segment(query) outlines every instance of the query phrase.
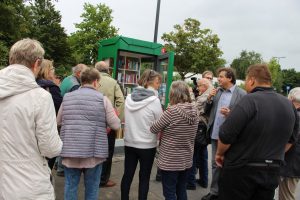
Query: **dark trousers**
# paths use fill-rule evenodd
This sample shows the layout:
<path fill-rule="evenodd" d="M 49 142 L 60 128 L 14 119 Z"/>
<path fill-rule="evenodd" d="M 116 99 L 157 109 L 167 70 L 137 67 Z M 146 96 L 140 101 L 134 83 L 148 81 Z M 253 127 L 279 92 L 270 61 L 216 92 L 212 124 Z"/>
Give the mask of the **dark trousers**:
<path fill-rule="evenodd" d="M 187 184 L 191 186 L 196 186 L 196 180 L 197 168 L 199 168 L 199 180 L 202 185 L 207 185 L 208 183 L 208 155 L 207 146 L 196 146 L 195 144 L 193 158 L 193 163 L 192 167 L 188 170 L 188 179 Z"/>
<path fill-rule="evenodd" d="M 219 200 L 231 200 L 235 199 L 242 200 L 273 200 L 274 194 L 275 194 L 275 190 L 278 185 L 279 181 L 279 167 L 260 167 L 244 166 L 239 168 L 231 169 L 222 168 L 221 173 L 219 179 Z"/>
<path fill-rule="evenodd" d="M 111 174 L 112 160 L 114 152 L 115 145 L 116 133 L 114 130 L 111 130 L 109 134 L 107 134 L 108 142 L 109 158 L 108 156 L 107 160 L 103 163 L 102 168 L 101 180 L 100 185 L 102 186 L 106 185 L 109 180 Z"/>
<path fill-rule="evenodd" d="M 140 163 L 139 180 L 138 200 L 146 200 L 147 198 L 149 187 L 149 183 L 151 172 L 152 167 L 156 151 L 156 148 L 146 149 L 141 149 L 130 147 L 125 146 L 125 153 L 124 170 L 124 174 L 122 178 L 121 185 L 121 200 L 129 200 L 129 196 L 130 188 L 135 172 L 137 165 L 138 161 Z"/>
<path fill-rule="evenodd" d="M 208 184 L 208 153 L 207 146 L 201 146 L 196 148 L 198 148 L 198 155 L 196 163 L 196 167 L 199 168 L 199 176 L 200 174 L 199 180 L 201 184 L 206 185 Z"/>
<path fill-rule="evenodd" d="M 48 159 L 48 165 L 51 171 L 53 169 L 56 159 L 56 157 L 52 157 L 54 158 Z"/>
<path fill-rule="evenodd" d="M 165 198 L 165 200 L 187 200 L 187 195 L 186 188 L 187 180 L 188 170 L 178 171 L 171 171 L 161 170 L 162 178 L 163 194 Z"/>

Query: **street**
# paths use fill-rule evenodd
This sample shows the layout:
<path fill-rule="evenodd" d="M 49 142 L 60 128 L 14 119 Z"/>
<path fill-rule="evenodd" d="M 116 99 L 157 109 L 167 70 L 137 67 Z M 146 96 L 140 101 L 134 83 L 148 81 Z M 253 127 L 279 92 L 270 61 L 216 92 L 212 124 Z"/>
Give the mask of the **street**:
<path fill-rule="evenodd" d="M 116 186 L 109 188 L 100 188 L 99 196 L 99 200 L 120 200 L 121 193 L 120 190 L 120 183 L 123 175 L 124 167 L 123 168 L 124 162 L 124 156 L 121 152 L 114 155 L 112 169 L 111 180 L 115 181 L 117 184 Z M 155 180 L 156 171 L 156 167 L 154 163 L 153 166 L 151 175 L 149 192 L 148 197 L 149 200 L 162 200 L 164 199 L 162 191 L 162 187 L 161 183 Z M 197 190 L 187 190 L 189 200 L 200 200 L 202 196 L 206 195 L 209 191 L 209 188 L 205 189 L 197 185 Z M 57 200 L 63 200 L 64 188 L 64 177 L 59 177 L 55 175 L 55 189 Z M 133 182 L 131 186 L 130 196 L 130 200 L 138 200 L 138 166 L 136 172 Z M 79 188 L 79 200 L 84 200 L 84 188 L 82 175 Z M 211 160 L 210 149 L 210 145 L 208 146 L 209 158 L 209 177 L 211 177 L 210 160 Z M 300 184 L 298 184 L 297 193 L 296 199 L 300 199 Z M 52 174 L 57 174 L 54 170 Z"/>

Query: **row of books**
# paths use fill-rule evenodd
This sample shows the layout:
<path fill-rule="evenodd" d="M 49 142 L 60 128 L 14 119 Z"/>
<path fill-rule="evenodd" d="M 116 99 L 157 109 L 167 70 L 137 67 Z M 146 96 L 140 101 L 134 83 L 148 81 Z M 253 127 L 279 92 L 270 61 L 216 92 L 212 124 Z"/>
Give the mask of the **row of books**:
<path fill-rule="evenodd" d="M 118 71 L 118 75 L 117 80 L 121 83 L 129 83 L 136 84 L 137 82 L 137 74 L 126 74 L 119 72 Z"/>
<path fill-rule="evenodd" d="M 139 59 L 137 58 L 132 58 L 126 57 L 128 58 L 123 57 L 120 57 L 119 61 L 118 59 L 118 68 L 126 69 L 135 70 L 139 70 Z"/>

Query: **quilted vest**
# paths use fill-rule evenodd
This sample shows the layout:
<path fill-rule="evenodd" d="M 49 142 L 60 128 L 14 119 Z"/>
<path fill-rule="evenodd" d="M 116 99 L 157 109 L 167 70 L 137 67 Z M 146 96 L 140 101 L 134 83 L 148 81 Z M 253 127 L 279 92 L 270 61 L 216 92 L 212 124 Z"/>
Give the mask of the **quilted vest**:
<path fill-rule="evenodd" d="M 61 134 L 61 138 L 63 142 L 63 146 L 61 154 L 62 157 L 79 158 L 88 158 L 92 157 L 103 158 L 108 158 L 108 145 L 106 127 L 106 117 L 103 99 L 103 95 L 99 92 L 94 89 L 86 87 L 83 87 L 75 91 L 65 94 L 63 101 L 62 121 Z"/>

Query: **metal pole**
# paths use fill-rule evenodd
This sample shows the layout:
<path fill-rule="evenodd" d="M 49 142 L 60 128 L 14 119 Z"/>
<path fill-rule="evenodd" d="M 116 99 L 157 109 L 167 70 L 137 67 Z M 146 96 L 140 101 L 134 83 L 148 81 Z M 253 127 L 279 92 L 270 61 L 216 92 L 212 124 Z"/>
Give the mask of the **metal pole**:
<path fill-rule="evenodd" d="M 157 43 L 157 39 L 158 27 L 159 21 L 160 7 L 160 0 L 157 0 L 157 4 L 156 15 L 155 27 L 154 36 L 154 43 Z"/>

